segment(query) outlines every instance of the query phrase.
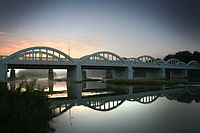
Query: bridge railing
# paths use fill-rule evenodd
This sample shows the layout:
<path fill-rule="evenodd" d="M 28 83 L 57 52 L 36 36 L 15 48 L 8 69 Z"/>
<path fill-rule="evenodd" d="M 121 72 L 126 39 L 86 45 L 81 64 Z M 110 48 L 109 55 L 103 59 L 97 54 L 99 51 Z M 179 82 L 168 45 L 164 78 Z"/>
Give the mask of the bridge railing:
<path fill-rule="evenodd" d="M 116 60 L 97 60 L 89 59 L 91 60 L 87 60 L 82 63 L 88 63 L 93 64 L 91 63 L 102 64 L 108 63 L 111 64 L 120 64 L 123 62 Z"/>

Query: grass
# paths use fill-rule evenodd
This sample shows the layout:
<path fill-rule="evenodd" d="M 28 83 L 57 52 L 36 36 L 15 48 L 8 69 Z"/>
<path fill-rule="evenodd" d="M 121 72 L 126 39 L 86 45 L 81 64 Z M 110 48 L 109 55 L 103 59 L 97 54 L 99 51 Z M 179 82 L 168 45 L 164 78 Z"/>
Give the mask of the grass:
<path fill-rule="evenodd" d="M 100 79 L 96 79 L 87 78 L 83 79 L 83 81 L 102 81 Z M 54 79 L 54 81 L 67 81 L 67 79 L 65 78 L 58 78 Z"/>
<path fill-rule="evenodd" d="M 25 82 L 25 87 L 26 85 L 28 91 L 22 92 L 21 93 L 20 89 L 16 90 L 8 90 L 7 85 L 6 83 L 0 83 L 0 132 L 5 133 L 3 132 L 10 133 L 43 133 L 51 131 L 53 132 L 54 130 L 49 123 L 50 122 L 53 115 L 52 116 L 52 111 L 51 104 L 48 99 L 48 97 L 44 92 L 33 89 L 36 82 L 35 80 L 32 80 L 32 82 Z"/>
<path fill-rule="evenodd" d="M 66 81 L 66 78 L 57 78 L 55 79 L 53 80 L 55 81 Z"/>
<path fill-rule="evenodd" d="M 96 79 L 87 78 L 83 79 L 83 81 L 103 81 L 100 79 Z"/>
<path fill-rule="evenodd" d="M 120 80 L 114 79 L 116 80 L 106 80 L 106 83 L 114 84 L 118 84 L 123 85 L 121 84 L 132 85 L 169 85 L 184 84 L 188 84 L 188 82 L 178 81 L 174 81 L 158 80 Z"/>

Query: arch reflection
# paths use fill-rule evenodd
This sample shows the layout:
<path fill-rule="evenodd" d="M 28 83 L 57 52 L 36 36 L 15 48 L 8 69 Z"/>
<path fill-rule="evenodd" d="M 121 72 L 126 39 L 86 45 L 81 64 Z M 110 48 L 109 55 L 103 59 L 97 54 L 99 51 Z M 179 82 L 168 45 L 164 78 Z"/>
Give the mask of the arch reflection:
<path fill-rule="evenodd" d="M 128 86 L 123 88 L 120 92 L 118 87 L 117 88 L 109 86 L 108 88 L 100 89 L 92 90 L 94 89 L 88 90 L 84 90 L 81 83 L 77 84 L 75 84 L 67 83 L 68 89 L 67 94 L 68 92 L 68 97 L 64 99 L 51 99 L 53 100 L 54 110 L 55 117 L 60 115 L 72 108 L 74 106 L 78 106 L 82 105 L 97 111 L 109 111 L 115 109 L 121 105 L 126 101 L 133 102 L 137 102 L 143 104 L 150 104 L 154 102 L 161 97 L 165 97 L 169 100 L 175 100 L 179 102 L 190 103 L 193 101 L 198 102 L 200 101 L 200 88 L 197 86 L 192 86 L 194 87 L 188 86 L 172 88 L 160 88 L 160 90 L 142 91 L 132 92 L 136 88 Z M 88 92 L 95 93 L 95 95 L 84 95 L 82 94 L 86 92 L 87 94 Z"/>

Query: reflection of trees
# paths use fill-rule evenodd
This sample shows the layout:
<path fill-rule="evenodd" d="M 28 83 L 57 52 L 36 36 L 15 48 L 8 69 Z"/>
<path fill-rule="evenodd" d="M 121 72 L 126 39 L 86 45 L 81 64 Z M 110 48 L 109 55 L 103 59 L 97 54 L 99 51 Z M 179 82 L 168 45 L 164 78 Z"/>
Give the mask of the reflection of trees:
<path fill-rule="evenodd" d="M 192 101 L 199 102 L 200 102 L 200 94 L 194 95 L 190 94 L 189 92 L 185 92 L 184 94 L 177 99 L 177 101 L 185 103 L 192 103 Z"/>
<path fill-rule="evenodd" d="M 187 103 L 192 103 L 193 101 L 198 102 L 200 102 L 200 91 L 198 87 L 192 87 L 190 88 L 180 89 L 176 91 L 170 91 L 166 93 L 165 92 L 165 96 L 170 100 L 177 100 L 178 102 Z"/>

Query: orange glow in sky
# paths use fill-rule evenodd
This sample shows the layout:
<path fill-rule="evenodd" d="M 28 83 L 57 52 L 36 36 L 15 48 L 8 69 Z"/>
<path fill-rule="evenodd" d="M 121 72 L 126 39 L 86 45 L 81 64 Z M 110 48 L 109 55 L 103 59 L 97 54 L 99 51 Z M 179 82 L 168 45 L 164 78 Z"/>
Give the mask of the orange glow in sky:
<path fill-rule="evenodd" d="M 11 37 L 1 37 L 0 40 L 4 45 L 0 45 L 0 55 L 9 55 L 22 49 L 29 48 L 27 47 L 41 46 L 45 46 L 54 48 L 62 51 L 63 52 L 68 54 L 69 52 L 69 44 L 70 46 L 70 56 L 74 58 L 82 57 L 82 56 L 93 53 L 102 49 L 103 51 L 103 46 L 102 44 L 104 40 L 102 37 L 102 39 L 96 38 L 75 38 L 71 39 L 67 38 L 56 38 L 38 39 L 27 39 Z"/>

